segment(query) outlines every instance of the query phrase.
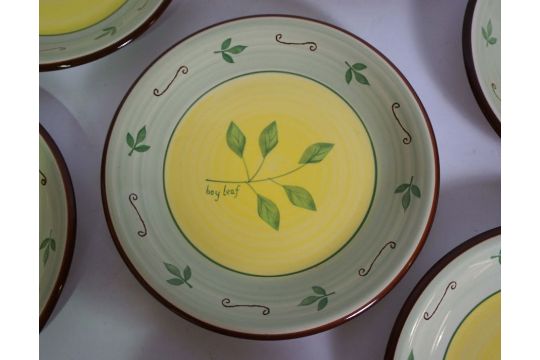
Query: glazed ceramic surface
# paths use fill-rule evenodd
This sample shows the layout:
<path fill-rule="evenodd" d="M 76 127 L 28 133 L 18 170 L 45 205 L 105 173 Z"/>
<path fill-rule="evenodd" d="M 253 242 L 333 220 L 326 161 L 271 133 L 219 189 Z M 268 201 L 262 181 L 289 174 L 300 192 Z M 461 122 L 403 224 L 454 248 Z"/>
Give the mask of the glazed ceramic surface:
<path fill-rule="evenodd" d="M 154 296 L 180 315 L 209 328 L 233 335 L 263 338 L 300 336 L 328 328 L 360 313 L 386 294 L 410 265 L 423 244 L 434 214 L 438 190 L 438 156 L 428 117 L 407 82 L 388 61 L 373 48 L 348 33 L 312 20 L 279 16 L 268 16 L 233 20 L 201 31 L 172 47 L 144 72 L 122 102 L 109 132 L 102 165 L 102 186 L 105 211 L 116 245 L 133 273 Z"/>
<path fill-rule="evenodd" d="M 43 326 L 51 312 L 63 286 L 72 257 L 75 229 L 75 219 L 73 193 L 68 173 L 62 158 L 51 138 L 40 127 L 39 152 L 39 294 L 40 328 Z"/>
<path fill-rule="evenodd" d="M 471 0 L 466 14 L 464 30 L 464 53 L 467 70 L 473 91 L 482 109 L 496 130 L 500 135 L 501 106 L 501 0 Z"/>
<path fill-rule="evenodd" d="M 391 339 L 387 359 L 483 359 L 487 360 L 500 359 L 501 337 L 501 241 L 499 228 L 469 241 L 452 252 L 433 268 L 420 283 L 407 301 L 391 337 L 398 336 L 397 344 Z M 436 267 L 442 262 L 448 263 L 440 268 Z"/>
<path fill-rule="evenodd" d="M 98 1 L 78 0 L 41 0 L 40 5 L 40 45 L 39 49 L 40 63 L 40 70 L 52 70 L 70 67 L 91 61 L 122 47 L 130 42 L 143 31 L 164 11 L 170 0 L 102 0 Z"/>

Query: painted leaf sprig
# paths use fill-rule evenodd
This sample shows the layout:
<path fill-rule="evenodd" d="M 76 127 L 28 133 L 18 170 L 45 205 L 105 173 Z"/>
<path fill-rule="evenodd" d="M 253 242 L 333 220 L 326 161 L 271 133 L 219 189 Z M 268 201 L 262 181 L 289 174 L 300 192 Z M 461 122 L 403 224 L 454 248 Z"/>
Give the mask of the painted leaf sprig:
<path fill-rule="evenodd" d="M 351 65 L 347 62 L 345 62 L 348 68 L 345 74 L 345 79 L 348 85 L 349 84 L 350 84 L 354 76 L 355 79 L 358 83 L 366 85 L 370 85 L 370 84 L 367 78 L 360 72 L 368 67 L 365 64 L 361 63 L 356 63 L 352 65 Z"/>
<path fill-rule="evenodd" d="M 116 35 L 117 29 L 115 26 L 110 26 L 112 27 L 109 27 L 102 29 L 102 31 L 101 35 L 98 36 L 94 39 L 97 40 L 108 35 L 111 36 Z"/>
<path fill-rule="evenodd" d="M 493 37 L 492 35 L 493 29 L 492 24 L 490 19 L 487 24 L 485 28 L 483 26 L 481 30 L 482 31 L 482 35 L 486 42 L 486 47 L 490 46 L 488 45 L 493 45 L 497 42 L 497 38 Z"/>
<path fill-rule="evenodd" d="M 413 183 L 413 177 L 412 176 L 409 183 L 404 183 L 400 185 L 395 189 L 395 193 L 397 194 L 399 193 L 403 193 L 402 198 L 402 206 L 405 212 L 406 209 L 407 210 L 410 205 L 411 201 L 411 194 L 418 198 L 422 197 L 421 196 L 421 192 L 418 186 L 414 184 Z"/>
<path fill-rule="evenodd" d="M 226 134 L 226 142 L 231 151 L 241 158 L 245 168 L 247 179 L 243 181 L 230 181 L 224 180 L 206 179 L 206 181 L 213 182 L 245 184 L 254 192 L 257 198 L 257 213 L 260 218 L 275 230 L 279 230 L 280 224 L 280 212 L 276 203 L 272 200 L 258 192 L 252 185 L 261 182 L 271 182 L 282 188 L 290 203 L 294 206 L 313 211 L 318 210 L 313 197 L 308 190 L 301 186 L 288 184 L 282 184 L 276 180 L 291 174 L 310 164 L 320 163 L 330 152 L 335 144 L 322 142 L 309 145 L 304 151 L 298 162 L 299 166 L 291 170 L 278 175 L 259 179 L 256 178 L 270 154 L 279 144 L 278 126 L 276 121 L 272 121 L 261 132 L 258 139 L 258 144 L 262 158 L 256 171 L 251 176 L 244 157 L 244 152 L 247 140 L 245 135 L 236 123 L 230 122 Z"/>
<path fill-rule="evenodd" d="M 248 46 L 242 45 L 236 45 L 231 47 L 232 39 L 233 38 L 227 38 L 222 42 L 221 46 L 221 50 L 217 51 L 214 51 L 214 53 L 220 53 L 223 59 L 224 60 L 229 63 L 234 63 L 234 60 L 232 55 L 236 55 L 239 54 L 244 51 L 247 47 Z"/>
<path fill-rule="evenodd" d="M 47 262 L 49 257 L 49 253 L 52 249 L 53 253 L 56 249 L 56 245 L 55 241 L 52 237 L 52 230 L 48 237 L 43 240 L 40 245 L 40 250 L 44 250 L 43 255 L 43 263 L 45 266 Z"/>
<path fill-rule="evenodd" d="M 176 277 L 167 280 L 168 283 L 172 285 L 179 286 L 185 283 L 185 284 L 189 286 L 189 288 L 192 288 L 192 286 L 188 281 L 191 277 L 191 270 L 189 266 L 187 266 L 183 269 L 182 273 L 179 268 L 172 264 L 168 263 L 164 263 L 165 266 L 169 273 L 170 273 Z"/>
<path fill-rule="evenodd" d="M 304 298 L 297 306 L 307 306 L 313 304 L 317 301 L 317 312 L 323 309 L 327 306 L 328 302 L 328 297 L 336 293 L 335 292 L 327 293 L 323 287 L 317 286 L 313 286 L 312 289 L 315 295 L 311 295 Z"/>
<path fill-rule="evenodd" d="M 130 156 L 132 155 L 133 151 L 141 152 L 145 152 L 149 150 L 151 146 L 147 145 L 141 143 L 146 139 L 146 128 L 144 125 L 138 132 L 136 138 L 136 140 L 128 131 L 126 138 L 127 145 L 130 147 L 130 152 L 127 154 Z"/>

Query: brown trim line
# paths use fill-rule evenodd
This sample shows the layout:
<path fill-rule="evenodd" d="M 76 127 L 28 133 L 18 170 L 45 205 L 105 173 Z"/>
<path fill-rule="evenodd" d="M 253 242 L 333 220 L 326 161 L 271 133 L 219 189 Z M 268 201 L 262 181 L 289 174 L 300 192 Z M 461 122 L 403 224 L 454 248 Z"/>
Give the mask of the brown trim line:
<path fill-rule="evenodd" d="M 59 70 L 78 66 L 96 60 L 124 47 L 129 44 L 143 33 L 155 23 L 155 22 L 162 14 L 171 2 L 171 0 L 163 0 L 161 5 L 153 12 L 147 20 L 132 31 L 112 44 L 106 47 L 89 54 L 79 57 L 58 62 L 39 64 L 39 72 Z"/>
<path fill-rule="evenodd" d="M 449 263 L 462 254 L 476 245 L 493 237 L 501 234 L 501 228 L 500 226 L 475 236 L 455 248 L 445 255 L 436 263 L 428 271 L 417 284 L 403 305 L 393 327 L 387 346 L 384 360 L 390 360 L 394 359 L 396 347 L 403 327 L 414 305 L 425 289 L 431 282 Z"/>
<path fill-rule="evenodd" d="M 270 340 L 290 339 L 315 334 L 330 329 L 347 321 L 366 311 L 373 305 L 382 299 L 400 280 L 408 270 L 420 252 L 424 244 L 433 223 L 438 201 L 440 179 L 439 160 L 437 146 L 430 120 L 418 96 L 408 81 L 392 62 L 370 44 L 354 34 L 336 26 L 317 20 L 299 16 L 274 14 L 240 17 L 220 22 L 197 31 L 173 45 L 165 51 L 150 64 L 133 83 L 121 102 L 111 123 L 106 139 L 102 156 L 101 181 L 102 200 L 107 223 L 113 240 L 120 255 L 132 273 L 148 292 L 169 309 L 178 315 L 204 328 L 226 335 L 249 339 Z M 280 334 L 258 334 L 246 333 L 219 327 L 202 321 L 182 311 L 169 302 L 152 288 L 137 271 L 122 248 L 114 229 L 108 207 L 105 184 L 107 152 L 112 131 L 119 113 L 124 103 L 138 82 L 153 65 L 175 47 L 190 38 L 208 29 L 224 24 L 242 20 L 262 17 L 291 18 L 317 23 L 337 30 L 355 39 L 373 51 L 395 71 L 401 78 L 415 99 L 422 112 L 430 135 L 433 151 L 435 170 L 435 179 L 433 199 L 427 223 L 418 245 L 414 252 L 402 269 L 390 283 L 390 284 L 372 299 L 354 311 L 340 318 L 321 326 L 297 332 Z"/>
<path fill-rule="evenodd" d="M 54 156 L 60 170 L 64 186 L 67 204 L 67 210 L 68 214 L 66 244 L 61 266 L 58 276 L 54 285 L 53 290 L 43 309 L 39 317 L 39 331 L 41 332 L 49 318 L 57 302 L 66 281 L 72 260 L 75 245 L 76 225 L 76 206 L 74 193 L 70 175 L 63 157 L 56 144 L 44 127 L 40 123 L 39 128 L 39 134 L 46 142 Z"/>
<path fill-rule="evenodd" d="M 465 13 L 462 32 L 462 39 L 463 55 L 467 76 L 473 93 L 480 108 L 492 127 L 499 136 L 501 136 L 501 122 L 492 109 L 484 95 L 480 85 L 474 64 L 472 52 L 472 43 L 471 38 L 472 24 L 474 12 L 476 6 L 477 0 L 469 0 Z"/>

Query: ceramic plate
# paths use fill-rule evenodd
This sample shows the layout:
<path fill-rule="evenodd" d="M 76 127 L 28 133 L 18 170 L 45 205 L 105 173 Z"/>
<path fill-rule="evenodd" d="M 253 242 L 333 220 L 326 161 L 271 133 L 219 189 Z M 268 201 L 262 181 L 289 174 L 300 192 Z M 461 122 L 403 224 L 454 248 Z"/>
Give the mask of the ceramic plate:
<path fill-rule="evenodd" d="M 71 180 L 63 158 L 54 142 L 44 128 L 40 124 L 39 157 L 39 287 L 40 330 L 43 328 L 53 309 L 64 285 L 71 262 L 74 247 L 76 222 L 75 205 Z"/>
<path fill-rule="evenodd" d="M 433 266 L 417 285 L 405 303 L 399 315 L 391 335 L 386 355 L 386 359 L 484 359 L 489 360 L 500 359 L 501 322 L 501 249 L 500 228 L 496 228 L 473 238 L 454 249 Z"/>
<path fill-rule="evenodd" d="M 496 132 L 500 135 L 501 114 L 501 0 L 469 0 L 464 20 L 463 35 L 463 52 L 468 78 L 474 94 L 483 112 Z"/>
<path fill-rule="evenodd" d="M 128 44 L 145 31 L 164 11 L 171 0 L 101 0 L 97 1 L 81 0 L 40 0 L 40 38 L 39 51 L 40 71 L 54 70 L 71 67 L 92 61 L 123 47 Z"/>
<path fill-rule="evenodd" d="M 433 218 L 438 191 L 438 161 L 436 145 L 426 113 L 407 81 L 377 50 L 348 32 L 312 20 L 281 16 L 260 16 L 233 20 L 202 30 L 173 46 L 144 71 L 121 103 L 109 132 L 102 167 L 102 190 L 107 221 L 118 249 L 134 274 L 155 297 L 179 314 L 202 325 L 224 333 L 257 338 L 280 338 L 305 335 L 329 328 L 362 312 L 388 292 L 407 270 L 423 244 Z"/>

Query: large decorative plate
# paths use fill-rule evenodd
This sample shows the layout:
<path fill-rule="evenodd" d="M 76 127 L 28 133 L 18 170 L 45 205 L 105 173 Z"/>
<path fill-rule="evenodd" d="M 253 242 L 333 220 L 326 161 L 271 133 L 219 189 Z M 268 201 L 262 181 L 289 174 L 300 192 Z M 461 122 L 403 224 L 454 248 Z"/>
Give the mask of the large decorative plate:
<path fill-rule="evenodd" d="M 67 276 L 71 262 L 74 247 L 76 223 L 76 215 L 74 195 L 71 180 L 63 158 L 54 142 L 44 128 L 40 124 L 39 157 L 39 287 L 39 306 L 40 312 L 39 325 L 41 330 L 47 321 L 59 297 Z"/>
<path fill-rule="evenodd" d="M 107 138 L 102 166 L 102 191 L 105 211 L 113 238 L 126 263 L 146 289 L 173 311 L 203 326 L 223 333 L 254 338 L 282 338 L 300 336 L 328 329 L 360 313 L 384 296 L 401 278 L 422 247 L 434 216 L 438 190 L 438 154 L 427 115 L 407 81 L 389 61 L 364 41 L 340 29 L 308 19 L 280 16 L 262 16 L 231 20 L 196 33 L 169 49 L 140 76 L 120 105 Z"/>
<path fill-rule="evenodd" d="M 469 0 L 465 16 L 463 28 L 463 53 L 467 75 L 475 97 L 482 111 L 496 132 L 500 135 L 501 120 L 501 0 Z"/>
<path fill-rule="evenodd" d="M 39 53 L 40 71 L 56 70 L 80 65 L 95 60 L 127 45 L 151 26 L 164 11 L 169 4 L 171 0 L 101 0 L 97 1 L 81 0 L 40 0 L 40 34 Z"/>
<path fill-rule="evenodd" d="M 405 303 L 394 326 L 387 349 L 386 359 L 484 359 L 489 360 L 500 359 L 501 321 L 501 245 L 500 227 L 481 234 L 460 245 L 445 256 L 428 271 L 415 288 Z"/>

